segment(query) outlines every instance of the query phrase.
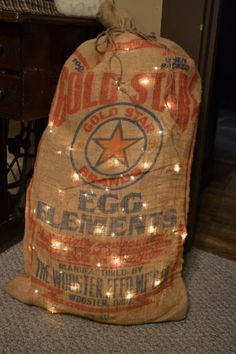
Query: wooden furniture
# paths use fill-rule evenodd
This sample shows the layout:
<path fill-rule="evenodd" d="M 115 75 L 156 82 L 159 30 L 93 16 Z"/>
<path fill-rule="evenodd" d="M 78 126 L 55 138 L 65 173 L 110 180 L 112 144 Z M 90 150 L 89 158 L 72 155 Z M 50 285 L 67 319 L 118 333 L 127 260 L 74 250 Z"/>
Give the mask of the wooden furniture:
<path fill-rule="evenodd" d="M 0 12 L 0 225 L 8 219 L 8 210 L 7 177 L 6 173 L 7 163 L 7 150 L 6 152 L 8 123 L 10 119 L 21 121 L 37 120 L 48 116 L 53 95 L 60 71 L 64 62 L 80 43 L 90 38 L 96 37 L 103 29 L 101 25 L 93 19 L 45 16 L 6 12 Z"/>

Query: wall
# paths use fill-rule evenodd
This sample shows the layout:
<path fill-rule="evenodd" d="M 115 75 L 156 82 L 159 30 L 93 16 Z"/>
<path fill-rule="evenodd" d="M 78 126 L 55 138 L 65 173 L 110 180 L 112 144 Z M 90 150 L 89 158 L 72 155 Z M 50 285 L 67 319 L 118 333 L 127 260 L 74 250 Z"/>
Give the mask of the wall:
<path fill-rule="evenodd" d="M 116 4 L 129 12 L 135 19 L 137 28 L 144 33 L 155 32 L 159 37 L 161 28 L 162 8 L 163 0 L 116 0 Z"/>

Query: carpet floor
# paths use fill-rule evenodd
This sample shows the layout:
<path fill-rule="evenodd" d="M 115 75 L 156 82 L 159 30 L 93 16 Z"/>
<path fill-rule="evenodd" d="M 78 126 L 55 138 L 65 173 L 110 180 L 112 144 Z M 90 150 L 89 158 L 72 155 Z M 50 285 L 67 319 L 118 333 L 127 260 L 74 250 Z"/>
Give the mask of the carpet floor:
<path fill-rule="evenodd" d="M 179 322 L 174 322 L 133 326 L 126 327 L 100 324 L 73 316 L 67 315 L 53 315 L 39 308 L 22 304 L 11 298 L 0 289 L 0 354 L 30 353 L 35 354 L 101 354 L 112 353 L 123 354 L 147 354 L 151 353 L 164 354 L 189 354 L 196 353 L 227 354 L 236 353 L 236 262 L 230 261 L 194 248 L 187 256 L 185 264 L 185 277 L 190 299 L 190 309 L 186 320 Z M 0 254 L 0 287 L 23 270 L 22 251 L 22 243 L 20 243 Z"/>

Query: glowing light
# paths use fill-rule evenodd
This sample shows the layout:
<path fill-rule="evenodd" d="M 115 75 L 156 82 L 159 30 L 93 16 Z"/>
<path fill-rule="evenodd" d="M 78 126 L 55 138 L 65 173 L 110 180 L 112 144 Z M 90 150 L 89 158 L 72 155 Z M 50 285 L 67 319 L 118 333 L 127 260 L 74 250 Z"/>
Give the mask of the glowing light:
<path fill-rule="evenodd" d="M 58 155 L 62 155 L 62 151 L 60 150 L 58 151 L 57 152 Z"/>
<path fill-rule="evenodd" d="M 53 122 L 49 122 L 48 126 L 51 127 L 55 126 L 54 125 Z"/>
<path fill-rule="evenodd" d="M 114 257 L 113 262 L 115 265 L 119 265 L 121 262 L 120 258 L 118 257 Z"/>
<path fill-rule="evenodd" d="M 95 229 L 94 233 L 100 235 L 104 233 L 104 226 L 101 226 L 97 225 Z"/>
<path fill-rule="evenodd" d="M 118 159 L 114 158 L 113 160 L 113 164 L 116 166 L 119 166 L 120 163 Z"/>
<path fill-rule="evenodd" d="M 62 195 L 63 193 L 64 195 L 64 191 L 62 189 L 58 189 L 58 193 Z"/>
<path fill-rule="evenodd" d="M 53 129 L 51 129 L 50 128 L 49 133 L 53 133 Z"/>
<path fill-rule="evenodd" d="M 126 50 L 124 51 L 129 51 L 131 49 L 128 47 L 123 48 Z"/>
<path fill-rule="evenodd" d="M 35 210 L 34 208 L 33 213 L 36 214 L 36 209 Z"/>
<path fill-rule="evenodd" d="M 161 284 L 161 280 L 159 279 L 157 280 L 155 280 L 154 285 L 156 287 L 160 285 Z"/>
<path fill-rule="evenodd" d="M 154 66 L 154 70 L 158 70 L 160 68 L 158 66 Z"/>
<path fill-rule="evenodd" d="M 106 188 L 105 191 L 108 192 L 109 192 L 109 188 Z"/>
<path fill-rule="evenodd" d="M 181 169 L 179 164 L 175 164 L 174 167 L 174 171 L 177 173 L 179 173 Z"/>
<path fill-rule="evenodd" d="M 44 208 L 47 210 L 51 209 L 50 208 L 47 204 Z"/>
<path fill-rule="evenodd" d="M 144 169 L 148 169 L 149 168 L 151 164 L 147 162 L 143 162 L 145 163 L 143 165 Z"/>
<path fill-rule="evenodd" d="M 117 235 L 114 233 L 112 233 L 111 236 L 114 237 Z"/>
<path fill-rule="evenodd" d="M 125 261 L 126 260 L 130 257 L 126 255 L 124 257 Z"/>
<path fill-rule="evenodd" d="M 161 129 L 159 132 L 159 135 L 163 135 L 163 131 Z"/>
<path fill-rule="evenodd" d="M 50 220 L 46 220 L 46 224 L 50 225 L 51 224 Z"/>
<path fill-rule="evenodd" d="M 60 271 L 59 274 L 63 274 L 63 271 Z"/>
<path fill-rule="evenodd" d="M 183 242 L 187 237 L 188 236 L 186 232 L 183 232 L 181 235 Z"/>
<path fill-rule="evenodd" d="M 53 241 L 52 243 L 52 247 L 55 248 L 61 248 L 61 242 L 57 241 Z"/>
<path fill-rule="evenodd" d="M 146 209 L 148 206 L 148 204 L 147 203 L 143 203 L 143 207 Z"/>
<path fill-rule="evenodd" d="M 133 298 L 134 294 L 133 294 L 129 291 L 128 290 L 126 297 L 128 299 L 129 299 Z"/>
<path fill-rule="evenodd" d="M 110 290 L 106 292 L 106 296 L 109 297 L 113 296 L 112 295 L 112 292 Z"/>
<path fill-rule="evenodd" d="M 141 216 L 139 216 L 139 220 L 143 220 L 143 217 Z"/>
<path fill-rule="evenodd" d="M 148 228 L 148 232 L 151 234 L 155 233 L 156 232 L 156 228 L 152 225 Z"/>
<path fill-rule="evenodd" d="M 63 249 L 64 251 L 68 251 L 68 247 L 64 247 Z"/>
<path fill-rule="evenodd" d="M 122 212 L 125 212 L 125 208 L 122 208 Z"/>
<path fill-rule="evenodd" d="M 147 77 L 145 77 L 139 80 L 140 84 L 145 85 L 145 86 L 149 85 L 150 81 L 151 80 Z"/>
<path fill-rule="evenodd" d="M 36 294 L 38 294 L 39 290 L 35 289 L 34 292 Z"/>
<path fill-rule="evenodd" d="M 48 311 L 53 314 L 57 313 L 56 309 L 54 308 L 56 307 L 50 307 L 49 306 Z"/>
<path fill-rule="evenodd" d="M 70 290 L 72 291 L 76 291 L 80 289 L 80 284 L 78 283 L 74 283 L 74 284 L 70 286 Z"/>
<path fill-rule="evenodd" d="M 32 246 L 33 251 L 35 248 L 35 246 Z"/>
<path fill-rule="evenodd" d="M 166 105 L 165 106 L 167 110 L 171 110 L 172 109 L 172 105 L 170 101 L 167 101 Z"/>
<path fill-rule="evenodd" d="M 97 267 L 100 268 L 101 267 L 101 263 L 97 263 Z"/>
<path fill-rule="evenodd" d="M 131 180 L 135 180 L 135 176 L 131 176 Z"/>
<path fill-rule="evenodd" d="M 75 181 L 79 181 L 80 179 L 80 178 L 79 174 L 75 172 L 74 174 L 73 172 L 72 179 Z"/>

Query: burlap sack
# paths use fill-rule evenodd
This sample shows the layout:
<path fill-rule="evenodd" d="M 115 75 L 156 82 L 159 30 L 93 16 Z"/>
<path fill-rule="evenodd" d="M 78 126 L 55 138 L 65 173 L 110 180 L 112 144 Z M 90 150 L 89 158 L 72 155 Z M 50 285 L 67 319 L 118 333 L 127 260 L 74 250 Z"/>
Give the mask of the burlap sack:
<path fill-rule="evenodd" d="M 66 62 L 62 70 L 51 109 L 49 123 L 40 144 L 33 178 L 27 192 L 26 221 L 24 244 L 25 275 L 18 277 L 7 285 L 6 289 L 14 297 L 25 303 L 40 306 L 52 312 L 76 314 L 97 321 L 115 324 L 133 324 L 184 319 L 187 309 L 187 299 L 185 286 L 182 279 L 183 245 L 186 235 L 186 222 L 188 209 L 190 169 L 195 138 L 200 97 L 200 80 L 192 59 L 181 49 L 171 42 L 161 38 L 155 43 L 132 33 L 110 30 L 99 39 L 100 55 L 96 50 L 96 40 L 90 40 L 81 45 Z"/>

